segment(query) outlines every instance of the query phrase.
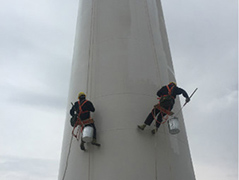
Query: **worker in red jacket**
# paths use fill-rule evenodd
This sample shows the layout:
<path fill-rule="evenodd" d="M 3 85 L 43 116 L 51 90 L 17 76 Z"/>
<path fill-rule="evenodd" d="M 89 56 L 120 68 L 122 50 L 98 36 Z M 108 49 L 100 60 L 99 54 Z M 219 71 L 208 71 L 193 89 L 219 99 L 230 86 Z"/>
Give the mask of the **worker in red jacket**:
<path fill-rule="evenodd" d="M 190 100 L 190 99 L 186 91 L 181 88 L 177 87 L 177 86 L 175 82 L 172 82 L 167 85 L 168 86 L 163 86 L 157 93 L 158 98 L 159 96 L 159 104 L 160 106 L 170 112 L 174 105 L 176 96 L 181 94 L 186 98 L 186 102 L 187 104 Z M 149 114 L 144 122 L 144 124 L 142 125 L 138 125 L 138 128 L 142 130 L 146 127 L 146 125 L 150 126 L 152 122 L 155 118 L 157 115 L 156 128 L 151 131 L 153 135 L 154 134 L 156 133 L 160 125 L 163 120 L 163 117 L 167 114 L 165 113 L 160 111 L 158 108 L 154 107 L 152 111 Z"/>
<path fill-rule="evenodd" d="M 78 96 L 79 101 L 76 101 L 72 107 L 70 111 L 70 115 L 73 117 L 74 117 L 78 116 L 80 120 L 84 123 L 84 120 L 88 120 L 90 117 L 90 112 L 94 112 L 95 110 L 95 109 L 91 101 L 87 100 L 86 99 L 86 94 L 82 92 L 80 92 Z M 93 123 L 91 123 L 84 126 L 91 126 L 94 130 L 93 135 L 93 139 L 92 144 L 97 146 L 101 146 L 100 145 L 96 140 L 96 128 L 93 121 Z M 86 143 L 82 140 L 81 139 L 81 144 L 80 146 L 82 150 L 85 150 L 84 143 Z"/>

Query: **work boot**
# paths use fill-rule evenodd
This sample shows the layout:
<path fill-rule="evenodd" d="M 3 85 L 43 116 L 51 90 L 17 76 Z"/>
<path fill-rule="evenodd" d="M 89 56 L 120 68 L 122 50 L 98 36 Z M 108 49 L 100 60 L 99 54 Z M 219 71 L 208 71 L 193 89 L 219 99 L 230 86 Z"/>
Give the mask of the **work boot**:
<path fill-rule="evenodd" d="M 93 139 L 91 143 L 91 144 L 99 147 L 100 145 L 101 144 L 97 143 L 96 139 Z"/>
<path fill-rule="evenodd" d="M 80 146 L 81 150 L 85 151 L 86 150 L 84 144 L 86 142 L 82 141 L 81 142 Z"/>
<path fill-rule="evenodd" d="M 139 129 L 144 130 L 144 129 L 146 126 L 146 124 L 142 124 L 144 125 L 138 125 L 138 127 Z"/>
<path fill-rule="evenodd" d="M 156 128 L 152 130 L 151 133 L 154 135 L 158 130 L 158 128 Z"/>

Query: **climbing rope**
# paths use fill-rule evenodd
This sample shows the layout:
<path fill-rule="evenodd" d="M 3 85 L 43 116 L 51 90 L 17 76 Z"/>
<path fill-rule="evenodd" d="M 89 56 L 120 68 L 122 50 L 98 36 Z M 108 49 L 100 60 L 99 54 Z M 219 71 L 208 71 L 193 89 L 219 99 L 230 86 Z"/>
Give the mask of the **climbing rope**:
<path fill-rule="evenodd" d="M 73 136 L 71 136 L 70 144 L 67 157 L 66 164 L 63 176 L 62 180 L 66 179 L 65 178 L 66 173 L 68 165 L 68 162 L 70 154 L 71 147 L 73 138 Z"/>

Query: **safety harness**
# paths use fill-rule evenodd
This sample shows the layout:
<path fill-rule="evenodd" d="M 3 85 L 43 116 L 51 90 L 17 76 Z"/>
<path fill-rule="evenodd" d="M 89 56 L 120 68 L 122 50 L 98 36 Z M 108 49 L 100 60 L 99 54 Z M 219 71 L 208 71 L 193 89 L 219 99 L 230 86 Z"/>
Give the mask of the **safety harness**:
<path fill-rule="evenodd" d="M 172 95 L 172 91 L 174 88 L 174 87 L 173 85 L 170 89 L 169 86 L 169 85 L 166 86 L 168 90 L 168 95 L 172 96 L 172 98 L 176 99 L 173 97 Z"/>
<path fill-rule="evenodd" d="M 82 109 L 83 105 L 87 102 L 89 101 L 85 100 L 81 105 L 79 100 L 78 102 L 79 108 L 79 112 L 77 116 L 77 120 L 72 131 L 72 135 L 77 138 L 77 135 L 79 131 L 79 128 L 76 134 L 74 134 L 75 128 L 79 125 L 81 128 L 81 133 L 82 131 L 85 126 L 86 125 L 94 123 L 93 119 L 91 118 L 81 121 L 83 120 L 80 119 L 80 115 L 85 113 L 89 112 L 88 110 L 84 111 Z"/>
<path fill-rule="evenodd" d="M 169 97 L 173 99 L 174 99 L 176 98 L 172 96 L 172 92 L 174 88 L 174 87 L 173 85 L 170 89 L 169 85 L 166 86 L 168 90 L 168 94 L 163 95 L 160 99 L 162 98 Z"/>
<path fill-rule="evenodd" d="M 168 116 L 172 116 L 174 114 L 171 110 L 170 112 L 170 106 L 169 109 L 164 109 L 166 108 L 162 107 L 160 103 L 162 99 L 163 98 L 167 98 L 165 97 L 171 96 L 169 97 L 175 99 L 172 95 L 172 91 L 174 87 L 173 85 L 170 89 L 169 85 L 167 85 L 168 94 L 162 96 L 156 99 L 159 99 L 159 103 L 155 105 L 154 104 L 154 108 L 151 112 L 153 116 L 154 120 L 160 124 L 162 123 L 163 124 L 167 121 L 168 117 Z M 154 113 L 155 109 L 158 109 L 159 110 L 163 120 L 164 119 L 166 120 L 160 123 L 156 118 Z M 164 118 L 163 119 L 164 115 L 162 114 L 166 114 L 166 117 Z"/>

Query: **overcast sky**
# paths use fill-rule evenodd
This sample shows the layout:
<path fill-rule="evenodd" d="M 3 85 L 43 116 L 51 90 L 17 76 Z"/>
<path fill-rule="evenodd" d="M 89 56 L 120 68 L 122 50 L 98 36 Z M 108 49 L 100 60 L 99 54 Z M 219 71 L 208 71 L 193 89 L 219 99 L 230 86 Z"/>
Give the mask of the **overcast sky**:
<path fill-rule="evenodd" d="M 67 1 L 63 0 L 0 0 L 0 93 L 0 180 L 57 180 L 63 134 L 74 42 L 78 0 Z M 177 82 L 182 87 L 190 93 L 197 87 L 199 88 L 192 100 L 183 110 L 188 137 L 195 173 L 197 180 L 238 180 L 238 174 L 238 53 L 238 17 L 237 13 L 238 5 L 236 0 L 162 0 L 163 9 Z"/>

